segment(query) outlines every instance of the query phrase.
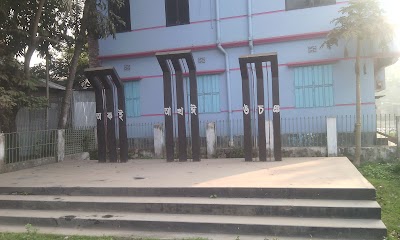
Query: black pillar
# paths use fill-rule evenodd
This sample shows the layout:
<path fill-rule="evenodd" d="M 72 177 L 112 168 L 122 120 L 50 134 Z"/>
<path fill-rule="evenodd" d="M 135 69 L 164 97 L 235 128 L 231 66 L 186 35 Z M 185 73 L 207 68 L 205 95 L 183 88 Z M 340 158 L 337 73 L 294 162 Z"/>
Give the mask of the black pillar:
<path fill-rule="evenodd" d="M 108 70 L 108 71 L 110 78 L 110 79 L 114 84 L 116 88 L 117 92 L 118 106 L 117 112 L 119 131 L 119 136 L 120 158 L 120 162 L 127 162 L 128 160 L 128 146 L 127 133 L 126 118 L 125 95 L 124 86 L 120 78 L 117 73 L 114 69 L 110 70 Z"/>
<path fill-rule="evenodd" d="M 198 100 L 196 74 L 196 68 L 191 51 L 178 51 L 176 52 L 157 53 L 156 56 L 161 68 L 163 72 L 164 90 L 164 102 L 165 126 L 167 161 L 173 161 L 174 152 L 173 151 L 173 130 L 172 111 L 176 111 L 178 122 L 179 161 L 187 161 L 187 150 L 186 127 L 185 123 L 186 117 L 186 112 L 189 111 L 190 115 L 192 139 L 192 151 L 193 161 L 200 161 L 200 144 L 198 108 Z M 190 103 L 187 104 L 189 109 L 185 109 L 184 98 L 185 100 L 184 92 L 183 71 L 184 67 L 181 65 L 185 63 L 189 71 L 190 91 Z M 172 105 L 172 90 L 171 81 L 172 69 L 174 70 L 176 79 L 176 109 L 171 109 Z"/>
<path fill-rule="evenodd" d="M 200 140 L 199 125 L 198 104 L 198 96 L 197 85 L 196 72 L 194 67 L 194 70 L 189 70 L 190 92 L 190 114 L 191 122 L 192 144 L 192 155 L 193 161 L 200 161 Z M 189 69 L 191 69 L 191 66 L 189 66 Z"/>
<path fill-rule="evenodd" d="M 266 149 L 265 118 L 265 110 L 266 108 L 268 112 L 268 108 L 269 107 L 265 108 L 264 97 L 264 80 L 262 66 L 262 62 L 256 62 L 255 65 L 257 80 L 257 105 L 258 105 L 256 110 L 258 114 L 258 133 L 259 155 L 259 160 L 261 161 L 265 161 L 267 160 L 266 155 Z"/>
<path fill-rule="evenodd" d="M 107 114 L 106 112 L 107 123 L 107 127 L 108 153 L 110 162 L 118 162 L 117 154 L 116 127 L 115 115 L 114 98 L 115 100 L 114 93 L 113 84 L 111 80 L 105 75 L 103 75 L 99 77 L 103 85 L 105 90 L 106 100 L 106 106 Z"/>
<path fill-rule="evenodd" d="M 88 79 L 90 83 L 93 87 L 95 92 L 96 104 L 96 114 L 97 128 L 98 150 L 98 158 L 99 162 L 104 163 L 106 162 L 107 156 L 107 150 L 106 152 L 107 147 L 106 126 L 106 110 L 104 105 L 104 101 L 103 94 L 104 89 L 101 83 L 101 81 L 90 72 L 85 72 L 85 74 Z"/>
<path fill-rule="evenodd" d="M 278 64 L 277 53 L 272 53 L 270 54 L 261 54 L 244 56 L 239 58 L 240 67 L 242 79 L 243 107 L 244 140 L 245 160 L 250 162 L 252 159 L 251 122 L 250 109 L 255 109 L 258 113 L 258 137 L 259 157 L 260 161 L 266 161 L 266 146 L 265 123 L 265 111 L 268 111 L 268 105 L 266 108 L 264 101 L 265 90 L 264 85 L 264 79 L 262 66 L 263 62 L 271 64 L 272 80 L 273 117 L 274 141 L 274 157 L 276 161 L 282 161 L 281 148 L 280 117 L 279 94 L 279 87 Z M 255 66 L 257 78 L 257 106 L 250 106 L 250 97 L 249 76 L 248 69 L 253 63 Z"/>
<path fill-rule="evenodd" d="M 252 136 L 251 126 L 250 95 L 250 88 L 248 72 L 248 65 L 241 59 L 239 59 L 240 63 L 241 74 L 242 80 L 242 86 L 243 108 L 243 113 L 244 135 L 244 147 L 245 161 L 252 161 L 252 139 L 251 134 Z"/>
<path fill-rule="evenodd" d="M 279 85 L 279 76 L 278 61 L 276 53 L 275 55 L 271 56 L 271 63 L 272 85 L 272 91 L 273 113 L 273 120 L 274 142 L 274 152 L 275 160 L 277 161 L 281 161 L 282 159 L 281 142 L 281 138 L 280 115 L 280 108 Z"/>
<path fill-rule="evenodd" d="M 167 59 L 161 57 L 157 57 L 160 66 L 163 72 L 163 77 L 164 99 L 164 108 L 165 130 L 165 136 L 166 150 L 166 154 L 167 162 L 174 162 L 174 149 L 173 126 L 173 120 L 172 97 L 172 79 L 170 70 L 168 66 Z"/>
<path fill-rule="evenodd" d="M 172 61 L 173 66 L 175 70 L 176 82 L 176 93 L 177 109 L 176 109 L 178 121 L 178 139 L 179 157 L 179 161 L 187 161 L 187 142 L 186 135 L 185 106 L 184 102 L 185 98 L 184 94 L 184 90 L 183 75 L 181 66 L 179 61 L 180 60 L 175 58 Z"/>
<path fill-rule="evenodd" d="M 99 162 L 106 162 L 108 148 L 110 162 L 118 162 L 117 151 L 116 127 L 118 126 L 119 130 L 119 145 L 120 155 L 119 162 L 127 162 L 128 158 L 128 148 L 126 123 L 125 104 L 125 96 L 123 84 L 117 73 L 113 67 L 101 67 L 95 68 L 85 69 L 85 74 L 92 86 L 94 87 L 96 99 L 96 111 L 98 140 Z M 119 102 L 116 107 L 115 101 Z"/>

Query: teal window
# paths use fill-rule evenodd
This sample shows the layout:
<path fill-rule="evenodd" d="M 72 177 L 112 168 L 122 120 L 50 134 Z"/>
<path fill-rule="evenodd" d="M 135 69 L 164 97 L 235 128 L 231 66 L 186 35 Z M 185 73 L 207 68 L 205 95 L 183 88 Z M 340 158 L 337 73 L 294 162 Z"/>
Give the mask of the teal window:
<path fill-rule="evenodd" d="M 333 80 L 332 65 L 318 65 L 316 66 L 298 67 L 294 68 L 295 88 L 295 100 L 297 109 L 298 108 L 329 107 L 329 106 L 333 106 L 334 102 L 333 85 Z"/>
<path fill-rule="evenodd" d="M 125 97 L 126 113 L 126 117 L 139 117 L 140 115 L 140 83 L 139 81 L 136 81 L 132 82 L 126 82 L 124 83 Z"/>
<path fill-rule="evenodd" d="M 198 113 L 213 113 L 220 112 L 220 79 L 219 75 L 205 75 L 203 76 L 197 76 L 198 100 Z M 189 84 L 186 84 L 186 91 L 188 95 L 188 102 L 190 102 L 190 88 Z M 186 78 L 186 83 L 189 83 L 188 78 Z"/>

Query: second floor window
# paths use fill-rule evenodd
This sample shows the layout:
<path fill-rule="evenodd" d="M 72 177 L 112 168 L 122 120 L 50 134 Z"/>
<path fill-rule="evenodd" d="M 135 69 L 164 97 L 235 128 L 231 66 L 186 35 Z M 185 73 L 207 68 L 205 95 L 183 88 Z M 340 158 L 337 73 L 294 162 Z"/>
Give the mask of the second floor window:
<path fill-rule="evenodd" d="M 118 19 L 114 21 L 116 32 L 118 33 L 131 31 L 131 26 L 130 7 L 130 0 L 123 0 L 123 5 L 119 8 L 115 3 L 111 2 L 113 1 L 109 2 L 109 7 L 110 11 L 119 18 L 120 19 Z"/>
<path fill-rule="evenodd" d="M 189 14 L 189 0 L 165 0 L 166 23 L 166 26 L 172 26 L 188 24 L 190 23 Z"/>
<path fill-rule="evenodd" d="M 287 11 L 290 10 L 300 9 L 316 7 L 330 5 L 336 4 L 336 0 L 285 0 L 286 4 L 286 9 Z"/>

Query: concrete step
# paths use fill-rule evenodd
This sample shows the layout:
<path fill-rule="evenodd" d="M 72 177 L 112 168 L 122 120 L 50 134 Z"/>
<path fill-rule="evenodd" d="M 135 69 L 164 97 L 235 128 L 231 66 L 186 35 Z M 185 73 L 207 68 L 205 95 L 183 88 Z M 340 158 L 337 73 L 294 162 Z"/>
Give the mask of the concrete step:
<path fill-rule="evenodd" d="M 0 208 L 11 209 L 52 210 L 58 210 L 73 211 L 77 210 L 94 211 L 108 211 L 127 212 L 150 213 L 185 214 L 231 215 L 240 216 L 275 216 L 298 217 L 335 218 L 377 219 L 381 219 L 381 210 L 377 202 L 368 200 L 322 200 L 300 199 L 268 199 L 246 198 L 224 198 L 168 197 L 115 197 L 81 196 L 69 196 L 57 195 L 53 196 L 45 195 L 0 195 Z"/>
<path fill-rule="evenodd" d="M 130 188 L 122 187 L 118 188 L 88 187 L 0 187 L 0 194 L 7 195 L 11 194 L 18 195 L 60 195 L 83 196 L 152 196 L 175 197 L 208 197 L 216 195 L 219 198 L 269 198 L 292 199 L 320 199 L 343 200 L 375 200 L 375 188 L 297 188 L 202 188 L 198 187 L 178 188 Z"/>
<path fill-rule="evenodd" d="M 197 233 L 246 235 L 248 234 L 264 236 L 266 235 L 275 236 L 293 236 L 306 238 L 310 237 L 317 238 L 368 239 L 382 239 L 386 234 L 386 229 L 384 225 L 380 220 L 360 219 L 301 218 L 285 217 L 234 216 L 206 215 L 178 214 L 167 214 L 112 212 L 105 211 L 100 213 L 88 211 L 64 211 L 0 209 L 0 224 L 5 225 L 12 225 L 23 226 L 29 223 L 35 226 L 90 229 L 103 229 L 149 231 L 184 232 Z"/>
<path fill-rule="evenodd" d="M 304 238 L 296 237 L 276 236 L 264 235 L 239 235 L 227 234 L 205 233 L 192 233 L 172 232 L 150 231 L 146 231 L 124 230 L 120 229 L 116 230 L 110 229 L 93 229 L 71 228 L 49 227 L 33 227 L 38 230 L 38 233 L 47 234 L 52 234 L 68 236 L 101 236 L 99 237 L 108 236 L 130 239 L 140 239 L 144 238 L 166 240 L 181 240 L 198 238 L 212 240 L 234 240 L 239 238 L 241 240 L 312 240 L 317 238 L 308 237 Z M 21 233 L 26 232 L 26 226 L 2 225 L 0 223 L 0 232 L 17 232 Z M 343 238 L 324 238 L 324 240 L 337 240 Z M 362 238 L 357 240 L 363 240 Z"/>

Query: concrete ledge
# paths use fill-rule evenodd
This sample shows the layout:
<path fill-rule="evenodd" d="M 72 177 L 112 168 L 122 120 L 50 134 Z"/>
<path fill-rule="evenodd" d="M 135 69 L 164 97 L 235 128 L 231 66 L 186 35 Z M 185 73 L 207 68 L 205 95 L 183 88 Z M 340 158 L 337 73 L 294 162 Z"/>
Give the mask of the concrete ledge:
<path fill-rule="evenodd" d="M 373 162 L 384 161 L 388 162 L 391 161 L 395 161 L 397 158 L 397 147 L 395 146 L 379 146 L 377 147 L 362 147 L 361 150 L 361 161 L 364 162 Z M 355 147 L 339 147 L 339 155 L 348 157 L 351 161 L 354 157 L 355 151 Z"/>
<path fill-rule="evenodd" d="M 282 148 L 282 156 L 285 157 L 322 157 L 327 156 L 327 148 L 325 147 L 286 147 Z"/>
<path fill-rule="evenodd" d="M 64 159 L 66 161 L 75 161 L 86 160 L 90 160 L 90 156 L 88 152 L 81 152 L 83 153 L 79 153 L 68 155 L 66 155 Z"/>
<path fill-rule="evenodd" d="M 49 157 L 45 158 L 35 159 L 31 160 L 22 162 L 5 164 L 1 166 L 0 167 L 0 173 L 14 172 L 15 171 L 31 168 L 44 165 L 55 163 L 57 163 L 57 161 L 55 157 Z M 65 161 L 73 161 L 88 160 L 90 159 L 89 154 L 90 153 L 84 152 L 80 153 L 68 155 L 65 156 Z"/>
<path fill-rule="evenodd" d="M 1 167 L 0 172 L 1 173 L 12 172 L 20 170 L 25 169 L 31 168 L 43 165 L 54 163 L 56 163 L 56 161 L 55 157 L 46 157 L 48 158 L 43 158 L 26 161 L 22 162 L 5 164 Z"/>

